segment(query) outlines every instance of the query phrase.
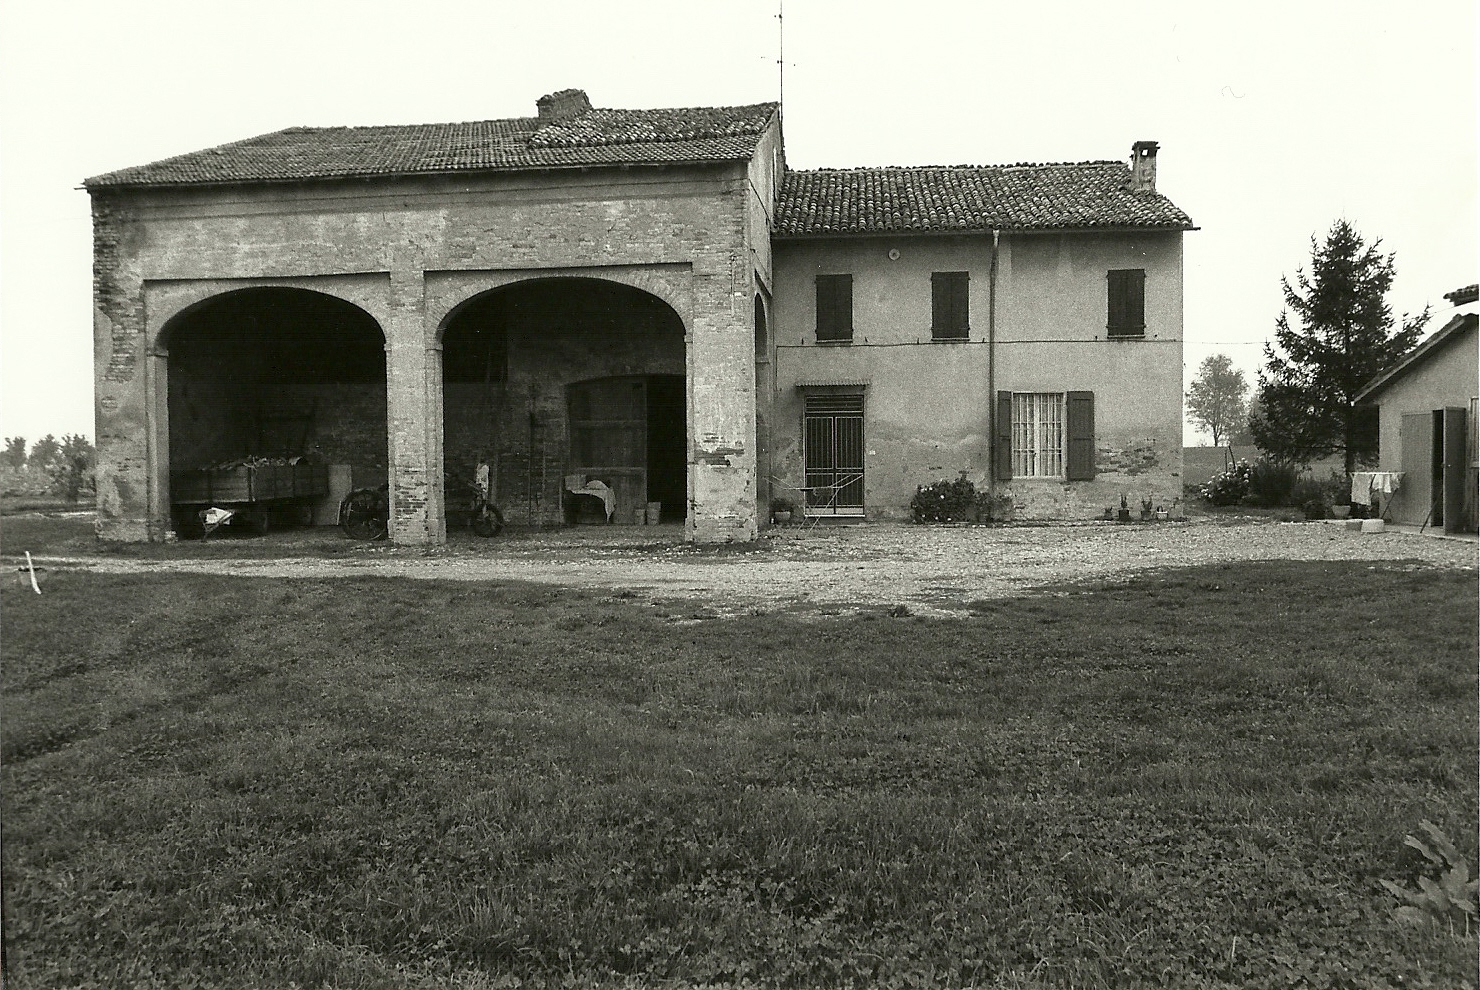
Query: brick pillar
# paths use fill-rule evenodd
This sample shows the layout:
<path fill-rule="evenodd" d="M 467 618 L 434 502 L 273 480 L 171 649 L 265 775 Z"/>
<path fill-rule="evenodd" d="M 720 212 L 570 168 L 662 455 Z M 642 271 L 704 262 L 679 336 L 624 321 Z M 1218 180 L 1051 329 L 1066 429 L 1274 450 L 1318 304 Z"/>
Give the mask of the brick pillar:
<path fill-rule="evenodd" d="M 729 292 L 731 281 L 726 271 L 723 290 L 713 284 L 720 279 L 696 279 L 693 328 L 686 341 L 690 459 L 688 540 L 703 543 L 745 542 L 757 537 L 755 383 L 754 341 L 748 291 Z"/>
<path fill-rule="evenodd" d="M 445 542 L 445 526 L 442 503 L 442 473 L 439 438 L 433 439 L 434 432 L 440 435 L 441 371 L 439 352 L 429 346 L 424 317 L 423 277 L 421 271 L 396 271 L 391 273 L 390 316 L 384 328 L 387 342 L 387 416 L 391 507 L 390 536 L 395 543 L 417 545 Z"/>

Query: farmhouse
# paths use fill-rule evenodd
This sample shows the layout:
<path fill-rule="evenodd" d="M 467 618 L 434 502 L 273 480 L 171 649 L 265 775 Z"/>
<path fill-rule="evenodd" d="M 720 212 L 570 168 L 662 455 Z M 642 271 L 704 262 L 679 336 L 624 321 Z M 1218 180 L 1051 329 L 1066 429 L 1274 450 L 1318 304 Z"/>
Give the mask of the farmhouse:
<path fill-rule="evenodd" d="M 172 476 L 247 457 L 305 457 L 337 468 L 354 487 L 388 485 L 394 541 L 442 542 L 479 464 L 511 523 L 625 522 L 659 513 L 700 543 L 751 540 L 768 521 L 770 499 L 788 497 L 814 516 L 903 518 L 917 484 L 963 475 L 1011 494 L 1025 516 L 1094 516 L 1123 497 L 1168 504 L 1181 493 L 1182 237 L 1191 220 L 1156 190 L 1156 143 L 1136 142 L 1130 162 L 791 172 L 785 165 L 778 105 L 626 111 L 594 108 L 579 89 L 542 97 L 532 117 L 470 123 L 350 128 L 293 128 L 85 180 L 93 211 L 99 535 L 109 539 L 162 540 L 180 523 Z"/>

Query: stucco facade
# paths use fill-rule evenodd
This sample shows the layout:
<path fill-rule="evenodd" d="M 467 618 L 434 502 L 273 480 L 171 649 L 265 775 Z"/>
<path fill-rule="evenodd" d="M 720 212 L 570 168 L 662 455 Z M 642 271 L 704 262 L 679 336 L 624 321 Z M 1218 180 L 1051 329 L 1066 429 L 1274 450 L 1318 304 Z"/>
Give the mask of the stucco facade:
<path fill-rule="evenodd" d="M 865 394 L 865 513 L 868 518 L 907 518 L 916 486 L 964 474 L 981 488 L 993 484 L 993 407 L 996 392 L 1061 394 L 1086 390 L 1094 395 L 1095 477 L 1087 481 L 1022 476 L 996 479 L 1027 518 L 1089 518 L 1126 499 L 1170 506 L 1181 496 L 1182 231 L 1142 232 L 1004 232 L 997 236 L 995 281 L 992 234 L 798 239 L 777 242 L 776 393 L 772 434 L 774 475 L 793 490 L 804 486 L 803 418 L 808 392 L 853 388 Z M 1119 268 L 1146 271 L 1144 336 L 1113 340 L 1106 333 L 1106 273 Z M 850 343 L 817 342 L 814 279 L 831 272 L 852 274 L 854 332 Z M 969 275 L 970 330 L 965 339 L 932 339 L 932 272 L 963 271 Z"/>

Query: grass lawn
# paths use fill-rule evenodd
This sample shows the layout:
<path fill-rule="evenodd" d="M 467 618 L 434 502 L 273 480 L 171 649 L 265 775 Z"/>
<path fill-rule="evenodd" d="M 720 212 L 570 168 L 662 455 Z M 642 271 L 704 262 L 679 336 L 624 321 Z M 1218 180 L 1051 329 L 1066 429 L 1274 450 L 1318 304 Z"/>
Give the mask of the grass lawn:
<path fill-rule="evenodd" d="M 463 987 L 735 983 L 771 986 L 1308 987 L 1460 986 L 1476 980 L 1474 934 L 1400 924 L 1379 877 L 1413 885 L 1427 865 L 1402 839 L 1431 819 L 1475 862 L 1477 807 L 1476 573 L 1392 565 L 1279 562 L 1161 572 L 1123 584 L 978 604 L 973 618 L 753 616 L 692 622 L 634 598 L 511 584 L 47 574 L 40 597 L 12 579 L 1 586 L 6 974 L 12 987 Z"/>

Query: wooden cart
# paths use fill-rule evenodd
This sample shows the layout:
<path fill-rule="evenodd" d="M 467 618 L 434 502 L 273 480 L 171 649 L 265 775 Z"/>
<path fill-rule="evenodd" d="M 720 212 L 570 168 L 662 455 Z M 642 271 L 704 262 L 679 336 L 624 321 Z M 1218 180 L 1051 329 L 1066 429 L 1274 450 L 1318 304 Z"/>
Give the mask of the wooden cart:
<path fill-rule="evenodd" d="M 171 473 L 171 502 L 178 530 L 183 523 L 192 533 L 200 529 L 199 512 L 212 507 L 231 509 L 244 519 L 259 533 L 267 533 L 273 515 L 305 525 L 311 523 L 313 503 L 329 493 L 328 470 L 326 464 L 294 463 L 246 463 L 230 466 Z"/>

